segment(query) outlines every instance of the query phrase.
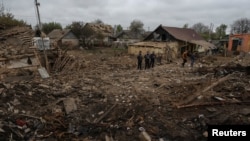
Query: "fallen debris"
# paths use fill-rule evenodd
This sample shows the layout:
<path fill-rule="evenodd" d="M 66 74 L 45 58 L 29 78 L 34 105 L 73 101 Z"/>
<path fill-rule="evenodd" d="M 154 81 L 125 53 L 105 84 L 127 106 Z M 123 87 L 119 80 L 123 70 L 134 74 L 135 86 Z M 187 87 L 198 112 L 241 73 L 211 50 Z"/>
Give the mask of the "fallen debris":
<path fill-rule="evenodd" d="M 115 141 L 115 140 L 124 141 L 140 140 L 147 141 L 188 140 L 186 141 L 207 140 L 207 124 L 250 124 L 249 117 L 250 92 L 249 87 L 250 81 L 248 59 L 241 60 L 229 57 L 225 58 L 218 55 L 201 58 L 201 62 L 196 61 L 193 68 L 187 67 L 183 68 L 178 65 L 183 60 L 179 59 L 169 61 L 163 59 L 160 65 L 148 70 L 136 70 L 136 56 L 129 55 L 124 52 L 119 55 L 115 55 L 112 48 L 101 48 L 85 50 L 70 50 L 63 52 L 62 50 L 57 53 L 53 52 L 47 55 L 51 66 L 51 71 L 42 69 L 41 73 L 37 70 L 45 64 L 38 52 L 30 51 L 28 45 L 25 51 L 16 48 L 20 47 L 17 42 L 15 45 L 6 45 L 9 37 L 17 36 L 14 32 L 10 34 L 4 33 L 5 40 L 1 41 L 4 52 L 0 52 L 5 61 L 10 58 L 23 56 L 25 52 L 33 55 L 38 61 L 37 67 L 9 68 L 0 67 L 1 78 L 0 87 L 0 140 L 75 140 L 92 141 L 96 140 Z M 19 31 L 15 33 L 22 34 Z"/>
<path fill-rule="evenodd" d="M 180 107 L 186 104 L 188 104 L 192 102 L 194 100 L 201 95 L 202 95 L 206 92 L 220 83 L 227 80 L 229 77 L 233 75 L 234 74 L 231 74 L 227 75 L 227 76 L 220 79 L 213 83 L 209 86 L 208 86 L 201 91 L 195 92 L 197 93 L 190 95 L 192 96 L 188 96 L 185 100 L 186 101 L 182 101 L 176 106 L 179 107 Z M 219 99 L 218 96 L 217 99 Z"/>
<path fill-rule="evenodd" d="M 63 100 L 64 106 L 66 113 L 66 114 L 70 114 L 72 112 L 77 110 L 77 106 L 74 98 L 68 98 Z"/>
<path fill-rule="evenodd" d="M 97 119 L 93 122 L 96 123 L 98 123 L 99 122 L 110 113 L 113 109 L 114 108 L 116 108 L 114 107 L 118 105 L 116 104 L 115 104 L 111 107 L 103 114 Z"/>

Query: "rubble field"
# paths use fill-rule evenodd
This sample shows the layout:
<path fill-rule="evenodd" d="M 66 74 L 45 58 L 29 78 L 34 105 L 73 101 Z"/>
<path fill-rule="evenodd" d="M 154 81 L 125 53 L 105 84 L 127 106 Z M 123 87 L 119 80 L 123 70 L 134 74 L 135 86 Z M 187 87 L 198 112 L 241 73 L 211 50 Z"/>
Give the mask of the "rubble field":
<path fill-rule="evenodd" d="M 211 124 L 220 125 L 228 125 L 250 124 L 250 58 L 248 54 L 243 57 L 234 56 L 224 57 L 221 55 L 205 56 L 196 61 L 193 68 L 189 66 L 190 60 L 183 69 L 181 66 L 182 59 L 177 59 L 170 63 L 163 60 L 161 64 L 157 63 L 155 67 L 147 70 L 137 70 L 136 56 L 129 55 L 124 51 L 115 51 L 110 48 L 99 48 L 90 50 L 73 50 L 66 52 L 70 55 L 73 56 L 78 65 L 77 69 L 72 68 L 66 71 L 51 72 L 49 78 L 42 78 L 36 69 L 31 70 L 25 69 L 12 69 L 1 71 L 4 76 L 0 83 L 0 140 L 3 141 L 151 141 L 202 141 L 207 139 L 207 125 Z"/>

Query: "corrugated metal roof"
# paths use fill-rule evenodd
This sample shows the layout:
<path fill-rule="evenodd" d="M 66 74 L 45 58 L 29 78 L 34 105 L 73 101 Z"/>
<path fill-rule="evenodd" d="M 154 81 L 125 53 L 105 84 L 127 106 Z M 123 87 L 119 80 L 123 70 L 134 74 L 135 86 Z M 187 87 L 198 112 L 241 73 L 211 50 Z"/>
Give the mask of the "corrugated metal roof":
<path fill-rule="evenodd" d="M 204 40 L 199 34 L 192 29 L 185 28 L 181 28 L 173 27 L 162 26 L 163 29 L 165 30 L 177 39 L 184 41 L 199 40 Z"/>

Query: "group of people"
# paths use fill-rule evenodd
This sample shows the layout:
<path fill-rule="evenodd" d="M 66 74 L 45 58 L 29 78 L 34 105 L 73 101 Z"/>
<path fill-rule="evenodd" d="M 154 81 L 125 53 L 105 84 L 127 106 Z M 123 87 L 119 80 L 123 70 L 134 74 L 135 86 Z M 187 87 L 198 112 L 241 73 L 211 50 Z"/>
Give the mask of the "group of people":
<path fill-rule="evenodd" d="M 184 67 L 186 62 L 187 62 L 187 58 L 189 57 L 191 62 L 190 65 L 192 68 L 196 57 L 195 53 L 191 52 L 190 52 L 187 50 L 183 52 L 182 55 L 183 62 L 182 63 L 182 67 Z"/>
<path fill-rule="evenodd" d="M 154 51 L 150 54 L 148 50 L 147 53 L 143 56 L 141 51 L 139 51 L 139 53 L 137 57 L 137 68 L 138 70 L 142 70 L 142 63 L 144 58 L 145 65 L 145 69 L 155 68 L 154 67 L 156 58 L 157 60 L 157 61 L 161 62 L 161 60 L 159 60 L 158 59 L 159 58 L 161 59 L 161 56 L 160 56 L 157 58 L 156 57 L 156 53 L 155 55 Z M 183 58 L 182 67 L 184 67 L 187 61 L 188 57 L 189 57 L 191 62 L 190 65 L 192 67 L 193 67 L 196 57 L 197 57 L 195 53 L 194 52 L 190 52 L 187 50 L 185 50 L 182 54 L 182 60 Z"/>
<path fill-rule="evenodd" d="M 154 68 L 156 57 L 156 55 L 153 51 L 150 55 L 149 51 L 143 56 L 141 51 L 139 51 L 139 53 L 137 57 L 137 69 L 142 70 L 142 66 L 143 58 L 144 58 L 145 65 L 145 69 Z"/>

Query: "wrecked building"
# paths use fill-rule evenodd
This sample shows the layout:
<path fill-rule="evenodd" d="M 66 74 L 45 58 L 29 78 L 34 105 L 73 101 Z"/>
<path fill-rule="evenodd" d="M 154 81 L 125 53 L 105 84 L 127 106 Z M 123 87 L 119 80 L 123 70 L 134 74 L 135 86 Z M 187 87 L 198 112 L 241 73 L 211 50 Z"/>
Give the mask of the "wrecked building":
<path fill-rule="evenodd" d="M 174 63 L 168 63 L 164 60 L 150 70 L 137 70 L 136 57 L 128 54 L 115 55 L 112 48 L 96 48 L 96 51 L 72 50 L 51 56 L 54 61 L 49 76 L 43 75 L 43 69 L 37 68 L 32 71 L 12 67 L 6 68 L 0 67 L 0 141 L 21 141 L 25 140 L 48 141 L 136 141 L 204 141 L 208 139 L 208 125 L 249 125 L 250 121 L 250 78 L 249 55 L 241 59 L 232 57 L 208 56 L 196 61 L 193 68 L 180 66 L 182 59 L 174 59 Z M 6 40 L 0 41 L 1 59 L 11 60 L 20 57 L 43 57 L 27 47 L 14 42 L 7 42 L 11 38 L 15 37 L 17 33 L 7 37 L 3 30 L 0 35 Z M 129 49 L 150 49 L 164 53 L 165 49 L 171 47 L 177 49 L 179 45 L 176 40 L 172 42 L 162 41 L 147 41 L 136 43 L 136 47 Z M 26 66 L 35 64 L 35 60 L 29 60 L 19 60 Z"/>
<path fill-rule="evenodd" d="M 70 47 L 70 48 L 79 46 L 79 40 L 70 29 L 65 29 L 63 30 L 59 29 L 55 29 L 52 31 L 47 35 L 50 39 L 53 45 L 53 46 L 57 47 L 58 46 L 62 47 L 65 46 Z"/>
<path fill-rule="evenodd" d="M 144 39 L 144 42 L 161 42 L 165 44 L 165 50 L 164 48 L 160 51 L 157 49 L 152 49 L 155 48 L 159 48 L 157 47 L 151 46 L 147 46 L 148 43 L 144 43 L 145 45 L 143 50 L 146 50 L 151 51 L 155 50 L 155 52 L 163 53 L 165 56 L 169 51 L 167 50 L 171 50 L 173 58 L 174 57 L 176 57 L 181 54 L 184 50 L 195 51 L 202 53 L 210 49 L 215 47 L 214 45 L 206 41 L 197 33 L 194 30 L 185 28 L 169 27 L 160 25 L 150 34 Z M 128 52 L 131 54 L 137 54 L 141 48 L 143 46 L 136 44 L 134 44 L 129 47 L 130 48 Z"/>
<path fill-rule="evenodd" d="M 23 26 L 21 27 L 17 26 L 9 29 L 2 30 L 0 35 L 2 40 L 1 41 L 0 50 L 1 48 L 0 55 L 0 67 L 5 69 L 28 68 L 37 67 L 38 63 L 33 51 L 33 50 L 29 48 L 32 46 L 32 38 L 34 34 L 33 30 L 29 27 Z M 28 60 L 30 60 L 29 62 L 28 64 Z"/>
<path fill-rule="evenodd" d="M 114 39 L 114 30 L 111 25 L 104 24 L 90 23 L 86 23 L 82 30 L 83 31 L 84 41 L 85 44 L 99 46 L 104 46 L 111 45 Z"/>
<path fill-rule="evenodd" d="M 244 33 L 246 34 L 238 34 L 230 35 L 229 39 L 228 48 L 229 51 L 238 51 L 249 52 L 250 50 L 250 34 L 248 33 Z"/>

